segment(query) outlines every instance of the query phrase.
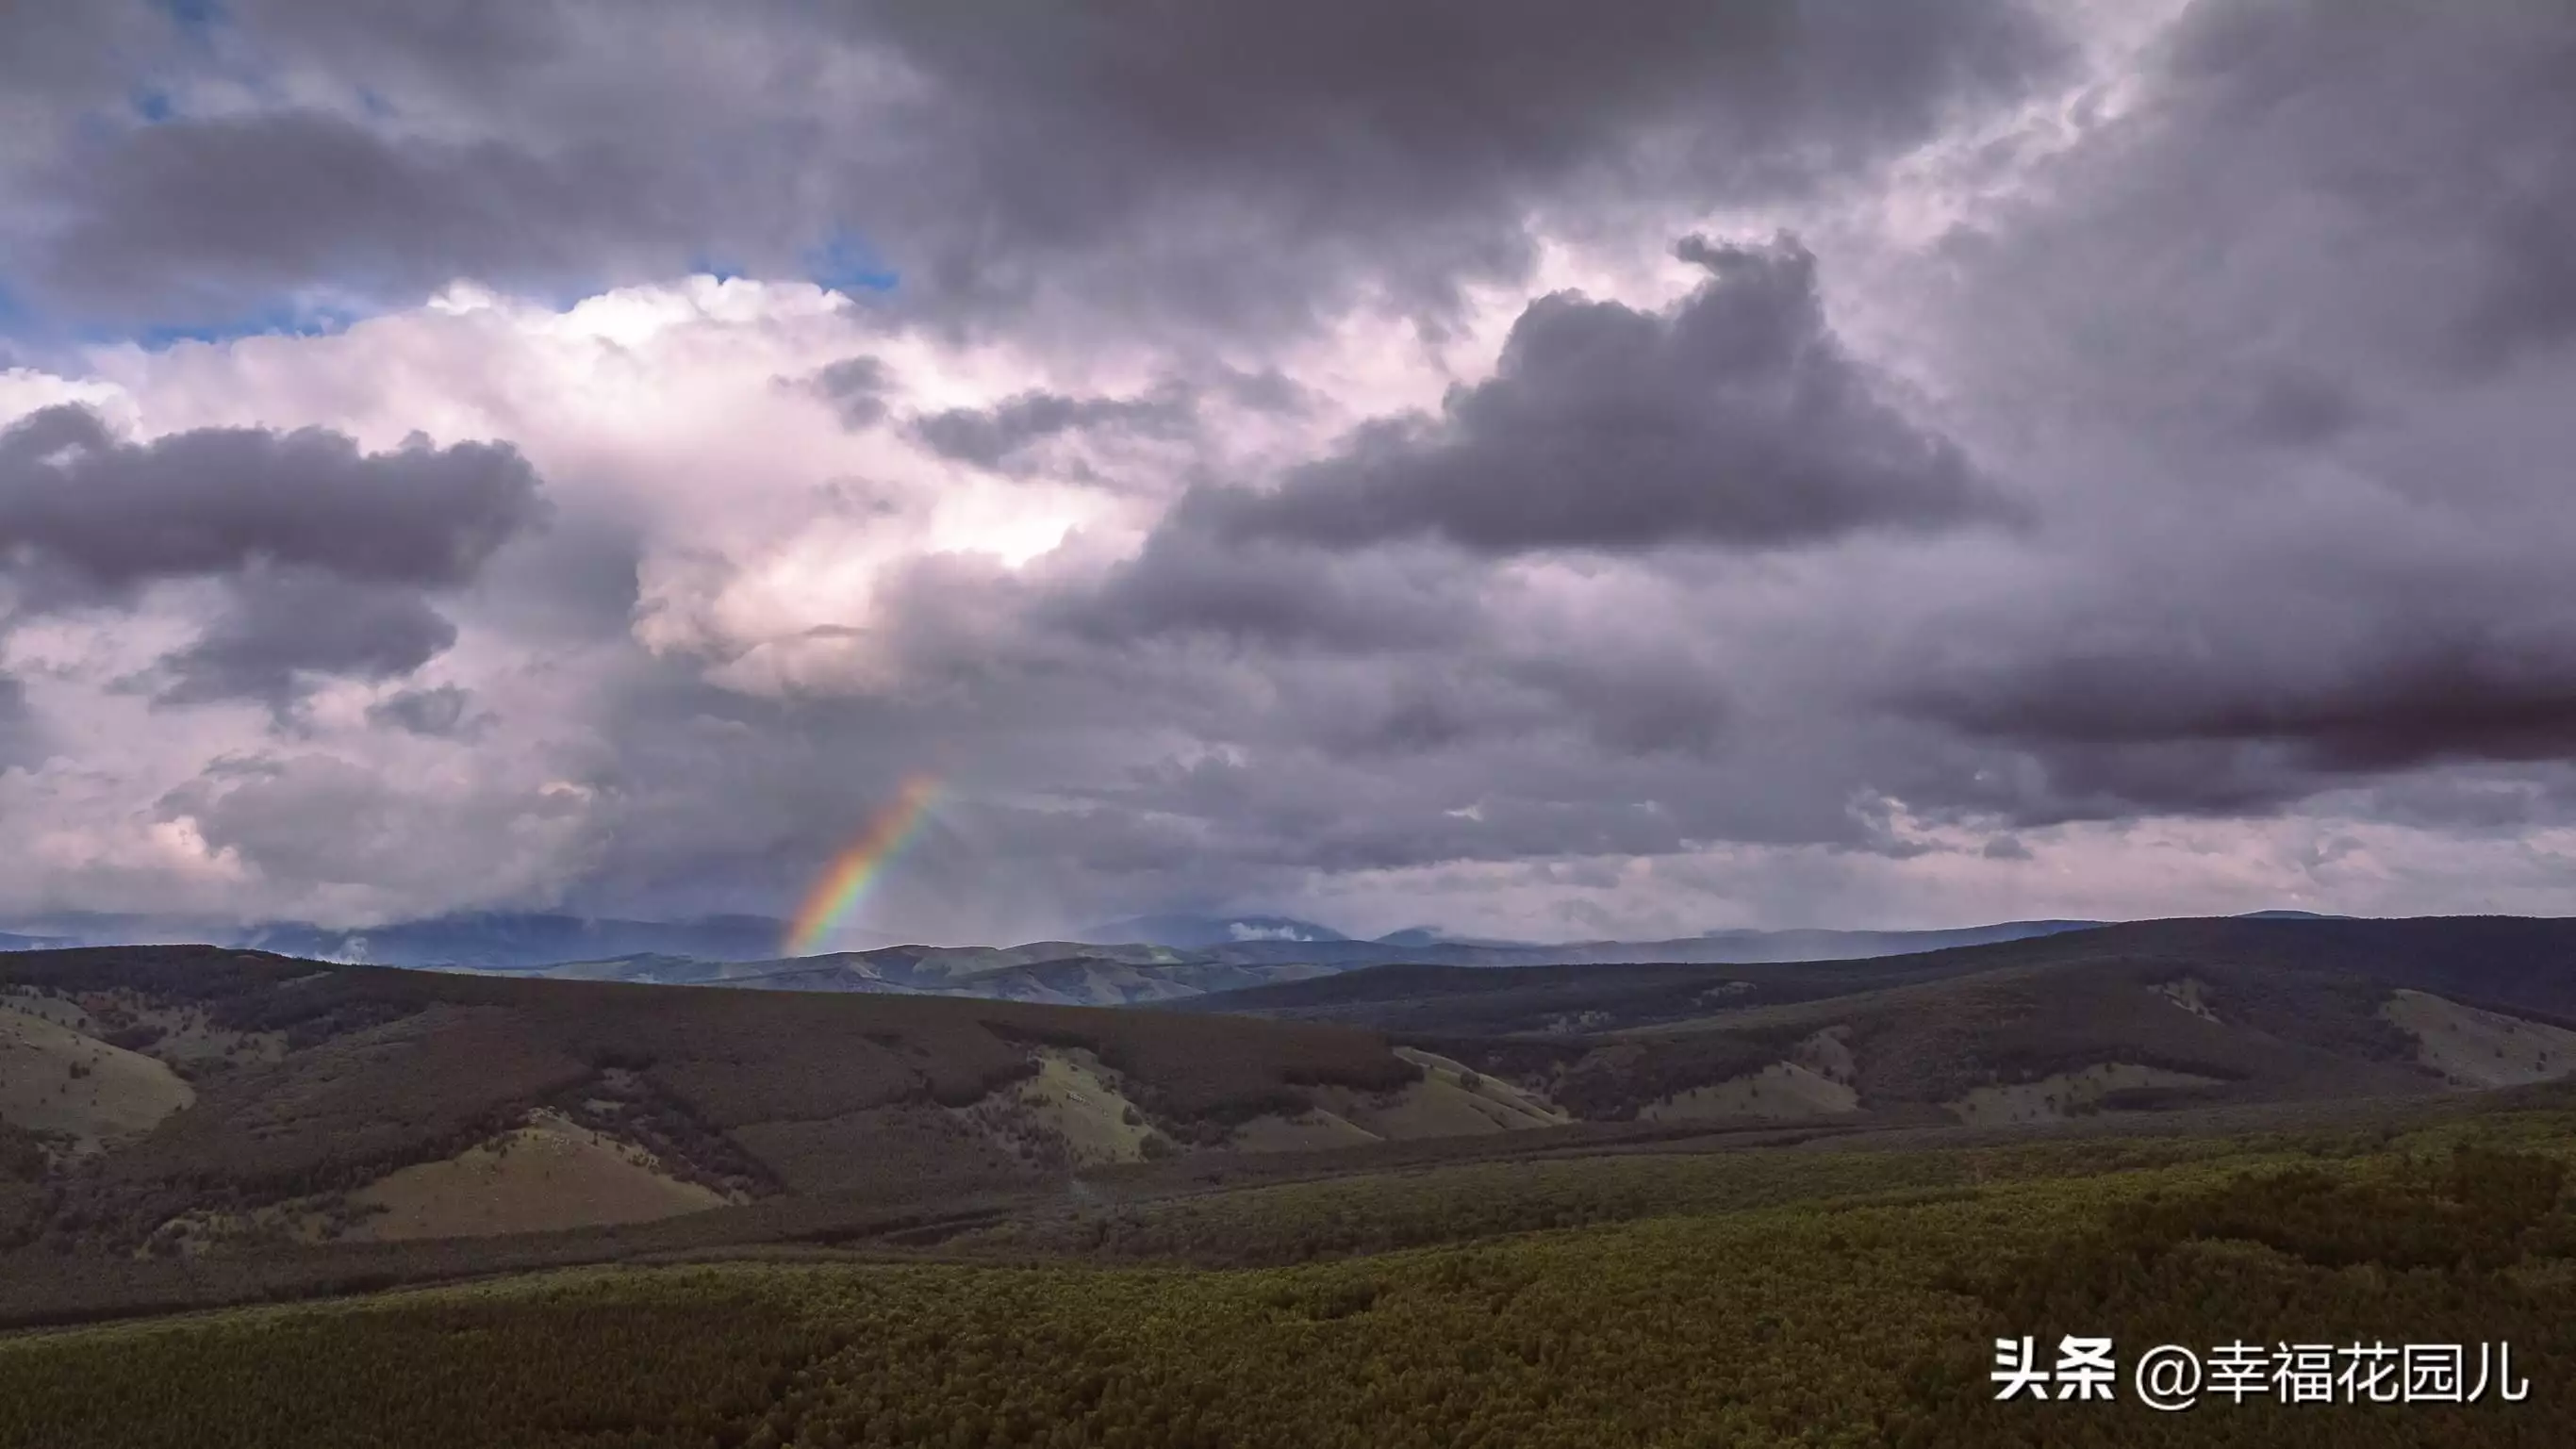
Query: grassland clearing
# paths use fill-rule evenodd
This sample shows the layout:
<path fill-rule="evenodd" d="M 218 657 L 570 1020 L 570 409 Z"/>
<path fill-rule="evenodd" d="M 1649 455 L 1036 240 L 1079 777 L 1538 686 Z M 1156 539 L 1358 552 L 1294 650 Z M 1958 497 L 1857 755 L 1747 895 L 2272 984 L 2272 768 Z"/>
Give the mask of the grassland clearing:
<path fill-rule="evenodd" d="M 724 1206 L 730 1199 L 708 1187 L 672 1177 L 648 1151 L 548 1113 L 537 1113 L 520 1126 L 447 1159 L 406 1166 L 348 1195 L 361 1215 L 349 1235 L 374 1240 L 486 1236 L 647 1221 Z"/>
<path fill-rule="evenodd" d="M 2418 1061 L 2457 1085 L 2475 1088 L 2509 1086 L 2548 1080 L 2576 1071 L 2576 1030 L 2470 1006 L 2420 991 L 2398 989 L 2381 1009 L 2384 1017 L 2414 1037 L 2419 1044 Z"/>
<path fill-rule="evenodd" d="M 1119 1085 L 1116 1074 L 1087 1049 L 1041 1048 L 1031 1054 L 1035 1073 L 1001 1090 L 1009 1110 L 980 1118 L 995 1144 L 1017 1154 L 1024 1141 L 1037 1140 L 1065 1167 L 1076 1168 L 1145 1160 L 1159 1142 L 1161 1151 L 1171 1148 Z"/>
<path fill-rule="evenodd" d="M 2220 1020 L 2210 1002 L 2208 985 L 2197 977 L 2188 976 L 2156 983 L 2148 989 L 2183 1011 L 2212 1022 Z"/>
<path fill-rule="evenodd" d="M 1637 1111 L 1638 1120 L 1657 1121 L 1721 1119 L 1745 1117 L 1785 1120 L 1844 1114 L 1859 1110 L 1858 1095 L 1851 1086 L 1795 1062 L 1777 1062 L 1750 1074 L 1694 1088 L 1648 1103 Z"/>
<path fill-rule="evenodd" d="M 1405 1019 L 1440 1030 L 1389 1036 L 1377 1025 L 847 993 L 817 995 L 406 973 L 181 947 L 0 957 L 0 980 L 101 1032 L 135 1031 L 196 1091 L 196 1104 L 68 1169 L 0 1170 L 0 1322 L 48 1323 L 584 1262 L 786 1251 L 964 1258 L 999 1254 L 1278 1263 L 1811 1200 L 1823 1189 L 1959 1193 L 2022 1173 L 1995 1144 L 2081 1134 L 2051 1173 L 2169 1166 L 2237 1128 L 2225 1114 L 2360 1111 L 2371 1120 L 2477 1101 L 2418 1063 L 2419 1039 L 2381 1011 L 2400 987 L 2510 1015 L 2460 973 L 2495 933 L 2476 925 L 2420 932 L 2420 955 L 2358 952 L 2365 972 L 2250 961 L 2229 945 L 2279 934 L 2107 931 L 1888 963 L 1414 972 L 1300 983 L 1367 1016 L 1391 990 Z M 491 1145 L 536 1121 L 564 1152 L 553 1170 L 508 1178 L 546 1154 Z M 1606 1013 L 1614 1032 L 1568 1035 L 1539 1029 L 1565 1011 Z M 2190 980 L 2206 1015 L 2155 993 Z M 1945 1104 L 1993 1101 L 1961 1123 Z"/>
<path fill-rule="evenodd" d="M 1962 1121 L 1972 1126 L 2053 1121 L 2097 1109 L 2120 1093 L 2214 1088 L 2224 1086 L 2222 1079 L 2132 1063 L 2100 1063 L 2075 1071 L 2057 1073 L 2030 1081 L 1993 1084 L 1975 1088 L 1947 1106 Z"/>
<path fill-rule="evenodd" d="M 2576 1311 L 2576 1227 L 2565 1195 L 2572 1108 L 2559 1101 L 2389 1122 L 2389 1132 L 2046 1143 L 1982 1150 L 1802 1152 L 1473 1166 L 1170 1199 L 1013 1241 L 1010 1267 L 965 1261 L 753 1263 L 582 1270 L 300 1307 L 275 1307 L 0 1339 L 0 1444 L 51 1449 L 489 1443 L 526 1446 L 1035 1444 L 1136 1446 L 1751 1445 L 2039 1446 L 2066 1442 L 2071 1410 L 2096 1445 L 2553 1445 L 2576 1349 L 2556 1327 Z M 1994 1337 L 2066 1324 L 2130 1345 L 2174 1340 L 2512 1342 L 2533 1401 L 2403 1408 L 2205 1404 L 2185 1428 L 2128 1400 L 2085 1406 L 1995 1404 L 1988 1376 Z M 1172 1266 L 1191 1242 L 1272 1266 L 1221 1272 Z M 1335 1226 L 1405 1229 L 1411 1241 L 1330 1245 Z"/>
<path fill-rule="evenodd" d="M 1326 1109 L 1319 1108 L 1289 1116 L 1268 1113 L 1237 1126 L 1230 1140 L 1236 1151 L 1255 1153 L 1301 1153 L 1376 1143 L 1385 1139 Z"/>
<path fill-rule="evenodd" d="M 0 1006 L 0 1120 L 61 1143 L 78 1156 L 141 1138 L 164 1119 L 195 1101 L 195 1091 L 163 1062 L 83 1034 L 51 1016 L 23 1010 L 14 1004 Z"/>

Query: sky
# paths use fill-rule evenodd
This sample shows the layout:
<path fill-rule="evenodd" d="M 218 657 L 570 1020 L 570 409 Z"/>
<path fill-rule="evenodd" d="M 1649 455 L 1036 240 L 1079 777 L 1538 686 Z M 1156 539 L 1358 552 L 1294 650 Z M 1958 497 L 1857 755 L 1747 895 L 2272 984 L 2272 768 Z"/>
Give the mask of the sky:
<path fill-rule="evenodd" d="M 839 942 L 1028 940 L 1151 910 L 1275 911 L 1368 935 L 1410 927 L 1533 940 L 2297 909 L 2379 915 L 2576 910 L 2576 20 L 2560 2 L 1638 0 L 1615 11 L 1530 0 L 925 5 L 829 0 L 37 0 L 0 11 L 0 917 L 87 909 L 364 924 L 467 909 L 783 914 L 913 778 L 941 785 L 933 816 L 843 927 Z"/>

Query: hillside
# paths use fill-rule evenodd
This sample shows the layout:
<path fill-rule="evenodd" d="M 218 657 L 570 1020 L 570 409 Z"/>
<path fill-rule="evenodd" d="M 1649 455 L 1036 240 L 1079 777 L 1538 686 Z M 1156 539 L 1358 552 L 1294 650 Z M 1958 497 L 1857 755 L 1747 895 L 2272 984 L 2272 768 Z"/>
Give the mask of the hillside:
<path fill-rule="evenodd" d="M 2564 1034 L 2576 1021 L 2576 921 L 2476 918 L 2381 921 L 2242 919 L 2151 922 L 1876 960 L 1795 965 L 1375 969 L 1173 1003 L 1168 1009 L 1362 1025 L 1499 1075 L 1587 1119 L 1744 1114 L 1797 1118 L 1861 1111 L 1936 1111 L 1943 1120 L 2025 1120 L 2192 1102 L 2399 1094 L 2542 1079 L 2576 1068 Z"/>
<path fill-rule="evenodd" d="M 949 1239 L 936 1257 L 809 1251 L 754 1260 L 562 1271 L 335 1304 L 256 1308 L 0 1339 L 0 1445 L 37 1449 L 509 1444 L 545 1449 L 627 1445 L 1579 1446 L 1664 1444 L 1977 1446 L 2344 1445 L 2544 1446 L 2562 1443 L 2576 1231 L 2565 1194 L 2576 1108 L 2558 1088 L 2336 1120 L 1932 1149 L 1861 1143 L 1448 1166 L 1027 1209 Z M 2110 1336 L 2123 1369 L 2150 1343 L 2371 1343 L 2395 1321 L 2412 1343 L 2511 1344 L 2511 1365 L 2472 1403 L 2286 1404 L 2203 1393 L 2193 1413 L 2154 1413 L 2122 1386 L 2113 1403 L 1997 1403 L 1988 1374 L 1995 1339 L 2067 1322 Z"/>
<path fill-rule="evenodd" d="M 477 911 L 390 922 L 363 928 L 337 928 L 290 920 L 239 922 L 187 915 L 62 913 L 0 923 L 25 934 L 16 947 L 0 935 L 0 948 L 21 949 L 150 943 L 209 943 L 315 959 L 425 968 L 477 967 L 528 968 L 572 960 L 645 953 L 674 954 L 712 960 L 756 959 L 774 954 L 787 924 L 767 916 L 721 915 L 678 921 L 648 921 L 539 912 Z"/>
<path fill-rule="evenodd" d="M 2141 974 L 2232 968 L 2309 979 L 2338 977 L 2430 992 L 2507 1011 L 2576 1016 L 2576 919 L 2471 917 L 2371 920 L 2276 915 L 2138 922 L 1893 956 L 1711 971 L 1680 964 L 1587 967 L 1538 966 L 1459 970 L 1399 965 L 1222 994 L 1175 1009 L 1349 1022 L 1385 1028 L 1510 1033 L 1559 1030 L 1558 1017 L 1579 1016 L 1586 1031 L 1670 1024 L 1711 1017 L 1713 1003 L 1731 1011 L 1990 971 L 2106 968 Z"/>
<path fill-rule="evenodd" d="M 1183 952 L 1156 946 L 1101 946 L 1069 942 L 1043 942 L 1008 948 L 904 946 L 780 959 L 725 961 L 652 954 L 480 972 L 560 980 L 731 987 L 763 990 L 948 996 L 1061 1005 L 1109 1006 L 1184 999 L 1218 991 L 1307 979 L 1338 968 L 1306 961 L 1242 962 L 1226 959 L 1232 952 Z"/>
<path fill-rule="evenodd" d="M 998 947 L 905 945 L 784 958 L 777 954 L 787 923 L 748 915 L 661 922 L 538 913 L 464 913 L 348 931 L 289 921 L 240 926 L 181 917 L 67 915 L 34 919 L 49 935 L 0 936 L 0 950 L 157 942 L 208 943 L 327 961 L 575 980 L 730 986 L 754 989 L 945 995 L 1066 1005 L 1122 1005 L 1170 1001 L 1396 963 L 1481 967 L 1652 962 L 1782 962 L 1903 954 L 2089 928 L 2094 922 L 2040 921 L 1932 931 L 1739 930 L 1654 942 L 1597 941 L 1559 945 L 1452 940 L 1427 931 L 1400 932 L 1376 941 L 1353 940 L 1314 923 L 1273 916 L 1137 918 L 1100 925 L 1082 941 L 1050 940 Z"/>
<path fill-rule="evenodd" d="M 192 1253 L 231 1239 L 345 1237 L 367 1191 L 489 1143 L 508 1156 L 510 1134 L 541 1126 L 558 1142 L 586 1144 L 650 1177 L 704 1189 L 699 1205 L 811 1194 L 894 1202 L 1018 1187 L 1061 1176 L 1107 1138 L 1123 1158 L 1222 1146 L 1240 1123 L 1312 1109 L 1318 1092 L 1403 1095 L 1425 1075 L 1375 1034 L 1349 1028 L 899 997 L 811 996 L 547 981 L 345 967 L 205 947 L 18 953 L 0 963 L 0 1116 L 44 1146 L 57 1207 L 0 1235 L 0 1245 L 40 1238 L 72 1251 Z"/>
<path fill-rule="evenodd" d="M 1410 931 L 1377 941 L 1354 941 L 1306 923 L 1268 916 L 1224 922 L 1179 918 L 1110 923 L 1094 933 L 1114 938 L 1127 928 L 1150 928 L 1151 939 L 1111 944 L 1052 940 L 1009 947 L 907 945 L 791 958 L 709 957 L 656 949 L 591 959 L 527 962 L 505 951 L 493 965 L 442 959 L 428 964 L 445 969 L 575 980 L 603 980 L 804 991 L 923 994 L 1068 1005 L 1130 1005 L 1166 1003 L 1392 965 L 1485 969 L 1661 963 L 1771 963 L 1910 954 L 2090 929 L 2095 922 L 2021 922 L 1956 930 L 1902 932 L 1738 931 L 1660 942 L 1589 942 L 1557 946 L 1449 941 Z M 1240 940 L 1223 933 L 1242 926 Z"/>
<path fill-rule="evenodd" d="M 873 991 L 738 990 L 342 966 L 214 947 L 92 949 L 0 955 L 0 1311 L 49 1316 L 512 1266 L 786 1242 L 894 1241 L 1037 1203 L 1268 1176 L 1905 1132 L 1951 1134 L 2189 1120 L 2194 1113 L 2454 1098 L 2576 1073 L 2576 922 L 2243 920 L 2153 923 L 1888 958 L 1808 964 L 1378 968 L 1129 1011 Z M 965 958 L 919 954 L 910 969 L 930 974 Z"/>

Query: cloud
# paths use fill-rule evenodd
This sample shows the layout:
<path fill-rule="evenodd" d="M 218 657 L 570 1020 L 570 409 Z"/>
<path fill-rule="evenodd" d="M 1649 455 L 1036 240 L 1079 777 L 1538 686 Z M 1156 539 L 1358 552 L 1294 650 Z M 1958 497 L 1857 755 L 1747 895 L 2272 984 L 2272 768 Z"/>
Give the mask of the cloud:
<path fill-rule="evenodd" d="M 349 437 L 323 429 L 203 428 L 138 442 L 115 438 L 99 413 L 73 404 L 41 408 L 0 430 L 0 532 L 8 571 L 36 602 L 113 599 L 161 580 L 242 574 L 261 564 L 312 571 L 350 583 L 435 588 L 462 585 L 511 536 L 541 518 L 535 474 L 507 444 L 463 443 L 438 448 L 419 436 L 392 452 L 364 454 Z"/>
<path fill-rule="evenodd" d="M 1195 426 L 1195 399 L 1187 389 L 1168 385 L 1150 395 L 1131 398 L 1070 396 L 1041 391 L 1018 394 L 988 408 L 950 408 L 917 418 L 912 425 L 919 438 L 941 456 L 1004 472 L 1018 455 L 1049 440 L 1071 433 L 1105 432 L 1150 438 L 1171 438 Z"/>
<path fill-rule="evenodd" d="M 1343 547 L 1427 536 L 1491 554 L 1550 548 L 1635 550 L 1682 543 L 1752 548 L 1804 544 L 1867 528 L 1932 529 L 2011 518 L 2014 513 L 1949 442 L 1922 430 L 1881 399 L 1825 323 L 1812 254 L 1786 238 L 1763 247 L 1715 244 L 1693 237 L 1680 250 L 1712 279 L 1667 316 L 1560 292 L 1531 302 L 1511 331 L 1491 380 L 1451 392 L 1439 418 L 1372 423 L 1331 458 L 1301 469 L 1274 491 L 1204 490 L 1183 504 L 1176 521 L 1220 536 Z"/>
<path fill-rule="evenodd" d="M 43 41 L 59 72 L 0 90 L 0 329 L 45 370 L 0 374 L 0 485 L 0 808 L 20 845 L 0 908 L 156 903 L 340 921 L 513 903 L 650 914 L 787 907 L 908 774 L 939 773 L 947 801 L 851 938 L 1028 939 L 1127 913 L 1260 907 L 1371 931 L 1436 919 L 1479 936 L 1680 935 L 1724 925 L 1917 925 L 2206 909 L 2554 909 L 2576 867 L 2576 599 L 2561 458 L 2576 454 L 2576 336 L 2561 308 L 2569 122 L 2564 18 L 2545 6 L 2357 13 L 2317 0 L 2154 7 L 1644 5 L 1612 25 L 1560 5 L 1208 6 L 1017 17 L 898 6 L 463 4 L 238 0 L 193 39 L 157 18 Z M 74 346 L 41 330 L 322 314 L 348 319 L 327 334 Z M 845 297 L 805 281 L 823 249 L 895 274 L 890 291 Z"/>
<path fill-rule="evenodd" d="M 295 882 L 306 906 L 322 905 L 324 915 L 376 915 L 416 908 L 421 900 L 495 898 L 540 902 L 562 889 L 583 822 L 583 798 L 567 788 L 438 790 L 403 782 L 354 760 L 316 753 L 228 756 L 170 791 L 155 806 L 162 821 L 183 824 L 193 840 L 257 878 Z"/>
<path fill-rule="evenodd" d="M 1953 729 L 2018 766 L 1944 791 L 1955 804 L 2034 821 L 2273 811 L 2408 774 L 2557 761 L 2576 741 L 2576 593 L 2561 562 L 2576 533 L 2543 460 L 2576 445 L 2576 429 L 2539 399 L 2576 382 L 2560 276 L 2533 243 L 2566 228 L 2576 175 L 2546 135 L 2576 135 L 2565 19 L 2539 7 L 2503 6 L 2473 19 L 2298 3 L 2193 5 L 2146 53 L 2125 94 L 1995 208 L 1948 237 L 1942 265 L 1900 325 L 1939 346 L 1923 359 L 1956 399 L 1952 426 L 2002 468 L 2046 480 L 2046 545 L 1993 591 L 1950 586 L 1907 641 L 1885 650 L 1878 704 Z"/>
<path fill-rule="evenodd" d="M 25 684 L 13 676 L 0 672 L 0 771 L 18 765 L 31 765 L 37 762 L 43 744 L 28 702 Z"/>
<path fill-rule="evenodd" d="M 1869 20 L 1779 0 L 1723 7 L 1655 0 L 1613 27 L 1544 4 L 1309 7 L 1292 22 L 1253 0 L 1193 6 L 1188 14 L 952 15 L 906 6 L 647 3 L 608 13 L 562 1 L 466 8 L 430 27 L 396 4 L 261 0 L 228 8 L 228 44 L 201 57 L 176 113 L 156 124 L 93 128 L 29 176 L 12 248 L 50 305 L 118 320 L 221 321 L 317 286 L 400 305 L 460 275 L 541 289 L 634 281 L 720 254 L 763 276 L 794 274 L 805 252 L 855 232 L 900 275 L 905 305 L 953 317 L 1116 311 L 1139 325 L 1279 327 L 1375 277 L 1428 307 L 1454 304 L 1463 277 L 1517 275 L 1537 254 L 1529 214 L 1661 198 L 1805 195 L 1922 141 L 1962 106 L 2005 104 L 2063 62 L 2063 44 L 2024 8 L 2001 0 L 1934 0 Z"/>
<path fill-rule="evenodd" d="M 156 692 L 156 700 L 169 706 L 249 699 L 283 711 L 313 687 L 313 675 L 377 681 L 406 676 L 455 644 L 455 626 L 413 592 L 355 585 L 325 576 L 257 572 L 237 580 L 230 603 L 196 642 L 162 660 L 161 669 L 168 679 Z"/>
<path fill-rule="evenodd" d="M 472 700 L 471 691 L 450 683 L 434 687 L 402 689 L 367 707 L 366 719 L 379 727 L 397 729 L 428 738 L 471 738 L 482 730 L 483 720 L 467 717 Z"/>
<path fill-rule="evenodd" d="M 1415 546 L 1336 555 L 1304 545 L 1218 538 L 1192 522 L 1166 520 L 1132 563 L 1116 571 L 1100 588 L 1072 591 L 1055 607 L 1064 628 L 1099 644 L 1164 635 L 1197 635 L 1261 646 L 1280 646 L 1363 653 L 1452 646 L 1464 642 L 1476 629 L 1478 578 L 1446 556 Z"/>
<path fill-rule="evenodd" d="M 35 285 L 76 305 L 84 316 L 117 322 L 223 321 L 314 285 L 363 302 L 416 299 L 460 274 L 506 283 L 630 277 L 654 250 L 629 239 L 655 229 L 659 175 L 647 156 L 596 142 L 542 155 L 498 139 L 458 140 L 386 136 L 353 117 L 314 111 L 280 111 L 143 126 L 61 168 L 43 187 L 48 205 L 66 219 L 32 259 Z"/>
<path fill-rule="evenodd" d="M 871 427 L 882 421 L 889 411 L 886 396 L 894 384 L 892 371 L 882 359 L 870 356 L 856 356 L 835 361 L 817 372 L 813 386 L 833 404 L 844 426 L 855 430 Z"/>
<path fill-rule="evenodd" d="M 2375 773 L 2455 759 L 2554 761 L 2576 747 L 2576 631 L 2567 620 L 2490 618 L 2478 624 L 2418 617 L 2359 638 L 2230 642 L 2152 634 L 2111 646 L 2039 652 L 2015 660 L 2002 678 L 1953 678 L 1931 707 L 1967 728 L 2078 750 L 2165 745 L 2278 748 L 2289 765 L 2321 773 Z"/>
<path fill-rule="evenodd" d="M 906 115 L 943 170 L 912 176 L 923 226 L 898 240 L 924 256 L 905 270 L 952 294 L 1001 299 L 1041 287 L 1048 272 L 1075 279 L 1136 316 L 1178 307 L 1208 319 L 1284 321 L 1306 299 L 1368 274 L 1433 303 L 1450 295 L 1461 273 L 1515 274 L 1534 252 L 1522 221 L 1533 208 L 1642 194 L 1744 197 L 1802 193 L 1918 141 L 1959 106 L 2011 97 L 2061 60 L 2061 46 L 2026 11 L 2004 4 L 1932 3 L 1869 19 L 1788 4 L 1634 6 L 1615 27 L 1544 4 L 1437 3 L 1400 9 L 1336 3 L 1288 15 L 1258 3 L 1215 3 L 1168 15 L 1061 14 L 997 25 L 987 17 L 887 6 L 849 12 L 848 34 L 898 55 L 926 87 Z"/>
<path fill-rule="evenodd" d="M 14 587 L 18 620 L 79 608 L 134 608 L 152 585 L 188 581 L 214 583 L 216 605 L 194 641 L 163 656 L 139 683 L 166 706 L 248 699 L 283 714 L 327 678 L 382 680 L 405 676 L 454 644 L 458 631 L 429 601 L 471 582 L 496 549 L 543 518 L 535 474 L 512 448 L 487 443 L 436 447 L 417 435 L 394 452 L 364 453 L 347 436 L 321 429 L 202 428 L 135 442 L 115 437 L 97 411 L 53 404 L 0 429 L 0 577 Z"/>

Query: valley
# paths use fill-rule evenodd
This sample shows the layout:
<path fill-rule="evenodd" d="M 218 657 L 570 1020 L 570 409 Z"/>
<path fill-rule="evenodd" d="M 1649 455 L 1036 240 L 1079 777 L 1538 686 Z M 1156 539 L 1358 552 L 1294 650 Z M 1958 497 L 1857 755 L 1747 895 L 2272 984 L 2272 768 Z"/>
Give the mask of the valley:
<path fill-rule="evenodd" d="M 1456 1311 L 1488 1272 L 1612 1326 L 1608 1284 L 1679 1283 L 1708 1252 L 1744 1285 L 1666 1318 L 1724 1339 L 1764 1313 L 1821 1332 L 1800 1301 L 1919 1317 L 1920 1366 L 1889 1340 L 1882 1412 L 1937 1427 L 1975 1419 L 1962 1397 L 1903 1378 L 1948 1362 L 1992 1309 L 1950 1279 L 1978 1261 L 1958 1235 L 1999 1212 L 2015 1248 L 2128 1220 L 2116 1205 L 2291 1172 L 2327 1171 L 2319 1192 L 2397 1191 L 2453 1149 L 2506 1153 L 2553 1173 L 2576 1154 L 2575 922 L 2161 921 L 1913 955 L 1823 963 L 1371 968 L 1152 1006 L 1107 1009 L 906 994 L 732 990 L 346 966 L 208 946 L 85 949 L 0 955 L 0 1319 L 0 1381 L 79 1418 L 43 1375 L 97 1353 L 163 1354 L 269 1322 L 290 1341 L 318 1313 L 393 1351 L 415 1327 L 465 1315 L 509 1339 L 587 1295 L 651 1316 L 733 1301 L 797 1326 L 782 1349 L 815 1386 L 705 1402 L 778 1425 L 779 1442 L 904 1443 L 910 1413 L 951 1414 L 958 1386 L 854 1391 L 851 1330 L 918 1292 L 911 1322 L 1004 1345 L 1090 1323 L 1080 1303 L 1142 1293 L 1207 1314 L 1227 1353 L 1269 1354 L 1305 1309 L 1249 1311 L 1235 1300 L 1311 1303 L 1336 1335 L 1432 1331 L 1509 1353 Z M 1787 1244 L 1818 1234 L 1890 1244 L 1852 1285 L 1802 1287 Z M 2553 1189 L 2510 1250 L 2538 1265 L 2576 1225 Z M 239 1308 L 156 1337 L 76 1325 Z M 1290 1425 L 1304 1412 L 1176 1387 L 1190 1403 Z M 248 1308 L 402 1289 L 380 1307 Z M 667 1351 L 720 1371 L 681 1328 Z M 1103 1427 L 1126 1412 L 1103 1401 L 1069 1421 Z M 2463 1190 L 2425 1179 L 2429 1214 Z M 1270 1287 L 1220 1275 L 1288 1272 Z"/>

